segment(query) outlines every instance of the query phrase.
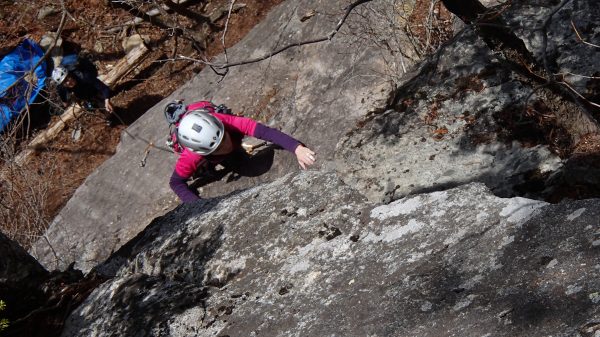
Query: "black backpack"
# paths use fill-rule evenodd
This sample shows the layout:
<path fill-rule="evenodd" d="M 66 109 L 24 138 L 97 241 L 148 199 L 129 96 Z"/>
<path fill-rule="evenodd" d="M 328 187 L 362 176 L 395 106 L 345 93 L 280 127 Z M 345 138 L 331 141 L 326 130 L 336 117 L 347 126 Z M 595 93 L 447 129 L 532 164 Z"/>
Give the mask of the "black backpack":
<path fill-rule="evenodd" d="M 164 110 L 165 117 L 169 125 L 169 135 L 166 142 L 167 147 L 176 153 L 182 153 L 184 149 L 184 146 L 179 145 L 177 137 L 177 128 L 182 118 L 190 111 L 198 109 L 204 109 L 211 113 L 217 113 L 233 115 L 231 109 L 222 104 L 215 106 L 211 101 L 199 101 L 183 107 L 183 101 L 174 101 L 167 105 Z M 191 106 L 192 110 L 189 110 Z"/>

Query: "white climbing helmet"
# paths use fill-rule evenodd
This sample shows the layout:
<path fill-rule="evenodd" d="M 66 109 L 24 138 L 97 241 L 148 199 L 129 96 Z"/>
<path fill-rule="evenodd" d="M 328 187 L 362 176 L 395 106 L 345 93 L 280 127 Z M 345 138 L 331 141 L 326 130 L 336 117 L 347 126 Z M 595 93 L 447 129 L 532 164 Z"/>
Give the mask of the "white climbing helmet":
<path fill-rule="evenodd" d="M 222 141 L 225 132 L 223 123 L 217 118 L 204 109 L 199 109 L 190 112 L 182 118 L 177 131 L 177 139 L 180 144 L 201 155 L 207 155 L 215 151 Z"/>
<path fill-rule="evenodd" d="M 52 77 L 52 80 L 58 84 L 60 84 L 64 81 L 68 74 L 68 73 L 67 69 L 61 66 L 58 66 L 53 69 L 51 77 Z"/>

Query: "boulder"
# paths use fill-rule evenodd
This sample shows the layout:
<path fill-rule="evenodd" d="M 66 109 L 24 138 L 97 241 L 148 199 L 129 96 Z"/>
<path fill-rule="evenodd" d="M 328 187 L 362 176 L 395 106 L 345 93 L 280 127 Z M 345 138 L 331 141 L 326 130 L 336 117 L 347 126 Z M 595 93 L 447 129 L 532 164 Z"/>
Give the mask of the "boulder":
<path fill-rule="evenodd" d="M 570 174 L 573 170 L 562 170 L 561 142 L 569 143 L 569 138 L 562 128 L 554 123 L 555 115 L 565 112 L 552 110 L 535 94 L 536 88 L 505 63 L 501 55 L 494 54 L 474 32 L 468 27 L 423 64 L 414 77 L 396 91 L 392 104 L 386 109 L 373 112 L 345 135 L 338 145 L 336 154 L 338 170 L 345 181 L 363 192 L 370 200 L 387 202 L 412 194 L 445 189 L 474 181 L 483 182 L 498 195 L 508 197 L 518 195 L 542 199 L 549 195 L 554 181 L 559 181 L 552 173 L 558 170 L 566 172 L 575 181 L 579 176 Z M 552 4 L 521 3 L 502 13 L 509 23 L 523 25 L 523 30 L 515 30 L 540 61 L 546 55 L 551 71 L 566 74 L 593 74 L 597 63 L 596 51 L 580 42 L 570 27 L 571 18 L 577 18 L 578 25 L 588 27 L 587 34 L 593 34 L 590 25 L 600 13 L 600 9 L 592 0 L 569 4 L 555 14 L 548 30 L 549 39 L 544 54 L 540 26 L 554 8 Z M 593 96 L 592 79 L 580 76 L 565 75 L 573 86 L 583 94 Z"/>
<path fill-rule="evenodd" d="M 113 278 L 100 286 L 69 316 L 62 336 L 297 336 L 526 336 L 593 336 L 598 330 L 597 318 L 600 311 L 600 280 L 598 219 L 600 200 L 570 201 L 555 205 L 523 198 L 499 198 L 481 183 L 473 183 L 449 190 L 407 197 L 385 205 L 374 205 L 339 180 L 334 173 L 308 172 L 284 177 L 274 182 L 230 195 L 225 202 L 217 199 L 202 205 L 184 205 L 156 220 L 143 232 L 95 270 Z"/>
<path fill-rule="evenodd" d="M 7 318 L 11 321 L 25 316 L 30 312 L 39 306 L 45 301 L 46 296 L 40 287 L 41 283 L 45 282 L 49 274 L 45 269 L 16 242 L 11 240 L 0 232 L 0 268 L 0 298 L 6 305 L 6 311 L 0 311 L 0 317 Z"/>

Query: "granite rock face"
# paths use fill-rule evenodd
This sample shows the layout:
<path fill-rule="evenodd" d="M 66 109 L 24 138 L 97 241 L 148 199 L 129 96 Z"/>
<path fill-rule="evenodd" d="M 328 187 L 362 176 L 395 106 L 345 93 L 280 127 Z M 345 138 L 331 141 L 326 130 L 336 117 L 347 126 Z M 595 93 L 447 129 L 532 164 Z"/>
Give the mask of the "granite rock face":
<path fill-rule="evenodd" d="M 410 194 L 444 189 L 475 181 L 483 182 L 499 196 L 540 197 L 546 190 L 531 190 L 532 185 L 549 186 L 548 181 L 581 182 L 578 168 L 562 170 L 563 163 L 546 145 L 532 143 L 526 136 L 509 139 L 506 122 L 523 111 L 514 103 L 524 101 L 533 90 L 508 71 L 471 30 L 464 31 L 426 62 L 414 79 L 389 65 L 401 62 L 370 45 L 363 32 L 348 28 L 329 42 L 290 49 L 264 62 L 231 68 L 223 79 L 207 68 L 129 127 L 128 133 L 140 139 L 124 135 L 116 154 L 86 180 L 52 223 L 44 239 L 36 243 L 30 252 L 48 269 L 63 268 L 75 260 L 77 268 L 88 271 L 136 235 L 154 218 L 174 208 L 178 202 L 167 183 L 177 156 L 157 149 L 151 149 L 145 167 L 139 167 L 147 145 L 140 138 L 162 145 L 168 130 L 161 111 L 165 103 L 178 97 L 189 102 L 200 99 L 210 99 L 293 135 L 318 152 L 318 168 L 338 171 L 343 180 L 374 201 L 388 202 Z M 303 0 L 281 4 L 241 42 L 227 52 L 231 62 L 258 56 L 287 43 L 327 35 L 337 23 L 345 2 Z M 593 38 L 599 30 L 592 23 L 599 8 L 592 0 L 568 5 L 554 16 L 556 23 L 550 26 L 547 53 L 558 71 L 592 74 L 595 65 L 593 50 L 576 41 L 567 19 L 576 17 L 582 32 Z M 294 156 L 284 151 L 274 151 L 274 160 L 266 173 L 257 177 L 225 180 L 200 188 L 202 197 L 217 197 L 273 179 L 298 169 Z M 539 22 L 553 7 L 537 4 L 523 5 L 504 15 L 510 23 L 521 22 L 524 28 L 518 32 L 530 48 L 540 55 Z M 369 15 L 394 2 L 377 1 L 351 15 L 346 27 L 357 27 L 374 22 Z M 403 64 L 410 70 L 418 58 L 410 48 L 404 48 Z M 591 80 L 580 76 L 572 84 L 579 90 L 592 90 Z M 391 33 L 380 26 L 382 37 Z M 407 39 L 399 36 L 397 40 L 400 45 Z"/>
<path fill-rule="evenodd" d="M 342 51 L 344 40 L 291 50 L 265 63 L 232 69 L 223 82 L 206 70 L 169 98 L 208 98 L 245 112 L 260 108 L 251 115 L 299 137 L 317 150 L 322 165 L 313 171 L 294 173 L 296 165 L 289 154 L 276 155 L 271 172 L 263 177 L 215 184 L 202 189 L 205 200 L 175 207 L 166 183 L 174 159 L 155 151 L 150 153 L 145 169 L 137 165 L 144 148 L 137 140 L 125 137 L 117 154 L 86 181 L 55 221 L 47 236 L 60 256 L 58 267 L 74 260 L 80 268 L 107 279 L 68 317 L 62 336 L 574 336 L 595 337 L 600 334 L 600 226 L 600 199 L 550 203 L 523 197 L 544 192 L 521 189 L 535 176 L 543 187 L 564 164 L 545 144 L 531 143 L 527 137 L 516 138 L 509 122 L 532 89 L 507 69 L 470 30 L 462 32 L 422 66 L 410 81 L 402 82 L 395 92 L 375 79 L 380 62 L 369 48 Z M 341 2 L 303 1 L 284 3 L 228 54 L 257 56 L 270 49 L 263 44 L 268 32 L 281 32 L 276 44 L 287 38 L 303 38 L 328 32 L 335 20 L 328 14 L 343 7 Z M 509 23 L 521 21 L 530 29 L 551 9 L 550 5 L 531 2 L 506 13 Z M 159 104 L 129 129 L 132 134 L 154 134 L 157 144 L 164 124 Z M 572 16 L 591 23 L 598 8 L 592 1 L 576 1 L 564 8 L 574 15 L 557 14 L 558 23 Z M 568 60 L 570 38 L 564 33 L 547 47 L 557 61 Z M 33 250 L 46 265 L 56 262 L 41 242 Z M 539 48 L 539 36 L 520 32 L 529 47 Z M 306 12 L 318 7 L 316 15 L 302 21 Z M 596 28 L 588 24 L 586 32 L 595 36 Z M 584 79 L 576 85 L 590 86 Z"/>
<path fill-rule="evenodd" d="M 482 184 L 469 184 L 450 190 L 407 197 L 386 205 L 369 204 L 359 193 L 342 183 L 334 173 L 309 172 L 285 177 L 274 182 L 229 196 L 226 203 L 215 200 L 202 205 L 183 206 L 155 221 L 142 233 L 95 270 L 115 278 L 100 286 L 69 318 L 62 336 L 190 336 L 513 336 L 517 335 L 538 336 L 593 336 L 598 326 L 600 279 L 598 217 L 600 200 L 571 201 L 556 205 L 523 198 L 504 199 L 495 196 Z"/>

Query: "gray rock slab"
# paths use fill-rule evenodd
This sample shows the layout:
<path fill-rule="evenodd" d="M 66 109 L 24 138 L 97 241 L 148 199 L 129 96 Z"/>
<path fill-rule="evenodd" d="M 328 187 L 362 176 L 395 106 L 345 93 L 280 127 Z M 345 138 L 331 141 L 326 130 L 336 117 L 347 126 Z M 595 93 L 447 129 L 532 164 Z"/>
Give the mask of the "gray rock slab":
<path fill-rule="evenodd" d="M 425 63 L 413 78 L 397 90 L 394 104 L 386 111 L 374 113 L 362 121 L 340 141 L 336 154 L 338 170 L 345 181 L 361 191 L 371 200 L 388 202 L 411 194 L 445 189 L 474 181 L 483 182 L 498 195 L 507 197 L 517 195 L 541 198 L 555 179 L 551 173 L 562 169 L 563 161 L 548 149 L 547 143 L 536 138 L 534 129 L 525 129 L 531 114 L 544 115 L 543 108 L 523 109 L 526 101 L 532 106 L 536 99 L 535 90 L 501 62 L 503 56 L 495 54 L 468 28 L 459 34 Z M 569 21 L 574 18 L 593 36 L 597 35 L 598 25 L 593 24 L 600 13 L 600 9 L 595 1 L 580 1 L 566 6 L 554 15 L 548 30 L 548 42 L 544 54 L 540 28 L 556 4 L 521 3 L 502 13 L 509 23 L 521 27 L 515 30 L 541 62 L 545 54 L 552 72 L 568 74 L 568 80 L 581 94 L 592 95 L 590 78 L 582 75 L 594 73 L 598 67 L 597 51 L 578 41 Z M 526 184 L 535 176 L 542 188 L 530 189 Z M 581 175 L 571 174 L 575 179 Z"/>
<path fill-rule="evenodd" d="M 465 33 L 459 41 L 444 48 L 435 63 L 430 63 L 422 68 L 422 72 L 400 91 L 400 103 L 394 108 L 371 116 L 357 126 L 340 141 L 336 155 L 338 170 L 345 181 L 361 191 L 372 201 L 389 201 L 410 194 L 416 194 L 425 191 L 441 190 L 473 181 L 484 182 L 502 196 L 515 195 L 514 187 L 525 182 L 527 175 L 536 172 L 548 174 L 560 167 L 562 161 L 543 146 L 527 147 L 516 141 L 507 144 L 500 136 L 502 129 L 494 116 L 510 109 L 514 102 L 525 100 L 530 91 L 511 76 L 510 72 L 498 66 L 486 48 L 474 35 Z"/>
<path fill-rule="evenodd" d="M 570 201 L 555 205 L 520 197 L 507 199 L 496 197 L 483 184 L 475 183 L 444 191 L 407 197 L 385 205 L 372 205 L 332 173 L 307 172 L 282 178 L 275 182 L 230 195 L 226 202 L 216 201 L 199 207 L 183 206 L 154 221 L 147 229 L 96 269 L 115 277 L 95 290 L 85 302 L 70 315 L 62 336 L 218 336 L 572 336 L 597 329 L 600 297 L 598 234 L 599 200 Z"/>
<path fill-rule="evenodd" d="M 163 106 L 172 99 L 183 99 L 187 102 L 204 99 L 226 104 L 235 111 L 292 134 L 318 153 L 318 166 L 331 168 L 333 164 L 333 152 L 340 137 L 358 118 L 374 107 L 383 106 L 391 90 L 389 81 L 381 76 L 381 52 L 364 44 L 359 49 L 348 41 L 356 39 L 350 35 L 340 33 L 332 41 L 290 49 L 266 61 L 232 68 L 223 79 L 207 67 L 189 82 L 147 112 L 126 130 L 115 154 L 86 180 L 51 224 L 45 236 L 48 240 L 39 240 L 30 251 L 49 269 L 63 268 L 74 260 L 78 269 L 88 271 L 133 237 L 154 218 L 179 204 L 167 185 L 177 156 L 151 147 L 144 168 L 140 163 L 148 146 L 144 139 L 162 146 L 169 131 L 162 112 Z M 228 51 L 228 61 L 234 62 L 260 56 L 288 43 L 327 35 L 335 26 L 343 13 L 345 1 L 328 1 L 304 0 L 284 3 L 277 7 L 237 45 Z M 293 154 L 276 151 L 274 164 L 268 173 L 256 178 L 241 179 L 230 183 L 216 183 L 202 189 L 201 194 L 206 197 L 223 195 L 299 170 Z M 300 20 L 308 9 L 317 13 L 306 21 Z M 216 62 L 225 61 L 222 55 Z"/>

